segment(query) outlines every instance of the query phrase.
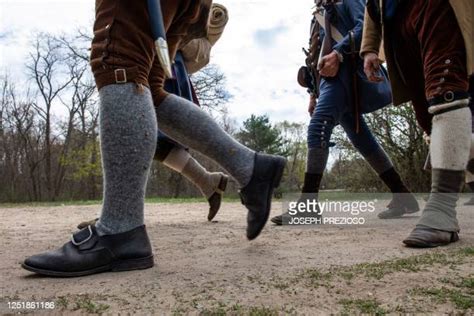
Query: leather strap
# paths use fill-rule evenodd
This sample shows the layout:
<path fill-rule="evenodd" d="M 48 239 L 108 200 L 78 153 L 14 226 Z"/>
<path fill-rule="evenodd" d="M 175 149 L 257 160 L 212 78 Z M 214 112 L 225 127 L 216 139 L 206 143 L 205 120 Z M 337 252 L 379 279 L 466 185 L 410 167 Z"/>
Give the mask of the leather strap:
<path fill-rule="evenodd" d="M 353 102 L 355 122 L 355 131 L 358 135 L 360 131 L 360 107 L 361 109 L 359 94 L 359 85 L 358 80 L 359 80 L 357 72 L 357 63 L 358 55 L 356 52 L 356 46 L 354 32 L 349 30 L 350 43 L 351 49 L 351 55 L 352 77 L 352 88 Z"/>
<path fill-rule="evenodd" d="M 122 84 L 131 82 L 135 82 L 138 76 L 138 67 L 133 67 L 127 68 L 107 69 L 106 71 L 96 74 L 97 79 L 108 84 Z"/>
<path fill-rule="evenodd" d="M 338 30 L 334 25 L 330 24 L 330 27 L 331 31 L 330 31 L 332 39 L 336 41 L 337 42 L 341 42 L 344 38 L 344 37 Z M 323 29 L 326 29 L 325 24 L 325 19 L 324 15 L 320 12 L 316 12 L 315 15 L 317 21 Z"/>
<path fill-rule="evenodd" d="M 457 100 L 469 99 L 470 96 L 468 92 L 460 91 L 448 91 L 443 94 L 443 95 L 432 98 L 429 101 L 430 106 L 438 105 L 441 104 L 446 103 L 453 102 Z"/>

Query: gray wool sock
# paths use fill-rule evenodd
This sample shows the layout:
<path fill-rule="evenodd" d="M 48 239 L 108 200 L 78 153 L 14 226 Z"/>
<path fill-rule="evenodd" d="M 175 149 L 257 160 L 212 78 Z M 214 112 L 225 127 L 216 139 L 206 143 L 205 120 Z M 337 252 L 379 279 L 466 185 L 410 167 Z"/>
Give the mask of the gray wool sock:
<path fill-rule="evenodd" d="M 132 83 L 126 84 L 110 85 L 103 88 L 99 91 L 100 101 L 100 134 L 104 183 L 104 192 L 102 213 L 96 226 L 99 235 L 108 235 L 126 232 L 144 224 L 144 200 L 146 184 L 149 171 L 156 148 L 157 130 L 156 116 L 150 91 L 146 89 L 142 92 L 137 91 L 136 85 Z"/>
<path fill-rule="evenodd" d="M 312 174 L 323 174 L 326 168 L 327 163 L 329 155 L 329 148 L 309 148 L 308 147 L 306 172 Z"/>
<path fill-rule="evenodd" d="M 416 226 L 428 227 L 440 230 L 454 232 L 459 232 L 460 228 L 458 223 L 457 216 L 456 207 L 460 192 L 464 183 L 464 171 L 460 171 L 439 169 L 432 169 L 432 190 L 431 194 L 420 219 Z"/>
<path fill-rule="evenodd" d="M 228 172 L 231 176 L 235 178 L 241 187 L 245 187 L 251 179 L 253 171 L 255 152 L 239 143 L 229 135 L 208 115 L 194 104 L 182 98 L 170 94 L 156 109 L 157 117 L 160 128 L 168 135 L 175 140 L 184 145 L 198 151 L 216 162 Z"/>

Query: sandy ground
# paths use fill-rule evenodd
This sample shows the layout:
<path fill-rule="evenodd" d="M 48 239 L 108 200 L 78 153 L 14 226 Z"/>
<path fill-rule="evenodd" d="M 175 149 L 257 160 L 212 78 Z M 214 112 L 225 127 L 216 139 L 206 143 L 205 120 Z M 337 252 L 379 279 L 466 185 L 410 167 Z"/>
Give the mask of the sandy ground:
<path fill-rule="evenodd" d="M 49 278 L 36 276 L 22 269 L 19 264 L 28 255 L 55 248 L 65 242 L 77 223 L 95 217 L 101 206 L 30 207 L 0 208 L 1 219 L 0 232 L 1 247 L 0 314 L 28 313 L 81 314 L 85 313 L 190 314 L 214 315 L 235 314 L 267 315 L 282 314 L 341 314 L 366 313 L 379 314 L 401 312 L 474 313 L 474 210 L 471 206 L 458 208 L 462 232 L 461 241 L 453 245 L 432 250 L 407 249 L 400 242 L 410 231 L 418 219 L 417 215 L 397 220 L 378 220 L 375 213 L 365 217 L 367 222 L 361 226 L 277 227 L 270 223 L 256 241 L 248 242 L 245 238 L 246 210 L 239 203 L 225 203 L 215 222 L 206 222 L 207 206 L 204 202 L 188 204 L 150 204 L 146 206 L 147 227 L 153 246 L 156 262 L 155 267 L 147 270 L 117 273 L 108 273 L 73 279 Z M 55 309 L 12 309 L 12 302 L 55 302 Z M 280 214 L 282 207 L 280 203 L 274 203 L 272 215 Z"/>

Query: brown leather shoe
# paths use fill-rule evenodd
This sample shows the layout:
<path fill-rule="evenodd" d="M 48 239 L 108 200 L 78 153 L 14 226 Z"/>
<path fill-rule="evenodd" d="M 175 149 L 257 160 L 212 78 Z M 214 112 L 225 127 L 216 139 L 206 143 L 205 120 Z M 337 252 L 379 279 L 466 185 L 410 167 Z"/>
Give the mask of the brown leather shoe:
<path fill-rule="evenodd" d="M 208 221 L 212 221 L 217 214 L 220 208 L 222 200 L 223 195 L 226 189 L 228 181 L 228 176 L 222 173 L 220 182 L 217 188 L 215 193 L 208 199 L 209 205 Z"/>
<path fill-rule="evenodd" d="M 403 242 L 406 246 L 416 248 L 429 248 L 441 246 L 450 244 L 459 240 L 459 236 L 457 232 L 450 232 L 438 230 L 432 228 L 426 227 L 416 227 L 410 234 Z"/>

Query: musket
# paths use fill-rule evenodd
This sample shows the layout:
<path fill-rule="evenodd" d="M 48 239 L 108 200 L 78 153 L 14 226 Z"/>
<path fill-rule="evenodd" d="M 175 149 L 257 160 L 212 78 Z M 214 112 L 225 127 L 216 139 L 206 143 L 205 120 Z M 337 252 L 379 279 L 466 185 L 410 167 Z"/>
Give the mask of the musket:
<path fill-rule="evenodd" d="M 305 61 L 307 69 L 309 70 L 309 74 L 311 78 L 311 87 L 310 92 L 316 96 L 319 96 L 319 92 L 320 76 L 317 67 L 318 60 L 314 59 L 321 54 L 320 53 L 321 47 L 319 43 L 319 39 L 320 27 L 315 17 L 314 17 L 311 25 L 310 36 L 310 42 L 309 40 L 310 46 L 308 51 L 303 47 L 303 51 L 306 57 Z"/>
<path fill-rule="evenodd" d="M 317 96 L 319 96 L 319 86 L 321 79 L 319 72 L 322 58 L 332 52 L 332 28 L 329 19 L 326 19 L 324 27 L 325 27 L 325 37 L 320 44 L 320 33 L 321 27 L 319 21 L 318 23 L 317 15 L 324 11 L 323 6 L 333 5 L 341 0 L 315 0 L 316 9 L 312 23 L 312 27 L 310 33 L 310 46 L 309 51 L 303 48 L 303 51 L 306 56 L 306 66 L 309 71 L 311 78 L 312 93 Z"/>
<path fill-rule="evenodd" d="M 158 60 L 164 71 L 167 78 L 171 78 L 172 76 L 171 63 L 170 59 L 169 50 L 166 38 L 166 31 L 164 25 L 161 4 L 160 0 L 148 0 L 148 10 L 150 22 Z"/>

